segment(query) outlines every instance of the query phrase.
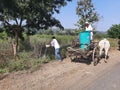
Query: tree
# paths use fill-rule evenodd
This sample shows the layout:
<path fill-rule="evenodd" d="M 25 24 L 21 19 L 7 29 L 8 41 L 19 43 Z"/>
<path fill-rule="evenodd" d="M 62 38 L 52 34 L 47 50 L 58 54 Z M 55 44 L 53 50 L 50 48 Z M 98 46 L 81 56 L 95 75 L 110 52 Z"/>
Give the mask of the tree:
<path fill-rule="evenodd" d="M 24 32 L 28 34 L 28 35 L 35 34 L 36 32 L 36 30 L 31 29 L 33 28 L 37 28 L 37 30 L 44 29 L 46 29 L 50 27 L 55 26 L 63 29 L 63 27 L 59 21 L 60 20 L 55 19 L 53 16 L 54 13 L 59 13 L 60 8 L 66 5 L 68 1 L 73 1 L 71 0 L 0 0 L 0 23 L 1 21 L 4 29 L 5 27 L 5 33 L 6 31 L 7 35 L 13 38 L 15 38 L 15 42 L 14 43 L 17 50 L 18 44 L 18 39 L 24 39 L 23 36 L 23 34 Z"/>
<path fill-rule="evenodd" d="M 120 35 L 120 24 L 115 24 L 117 25 L 113 25 L 109 28 L 111 29 L 108 29 L 107 33 L 108 31 L 108 36 L 111 38 L 118 38 Z"/>
<path fill-rule="evenodd" d="M 95 10 L 94 6 L 92 2 L 92 0 L 81 0 L 77 2 L 76 14 L 78 15 L 79 19 L 76 25 L 77 27 L 78 25 L 79 29 L 85 30 L 84 25 L 84 24 L 86 21 L 92 23 L 92 24 L 98 21 L 99 20 L 99 16 Z"/>

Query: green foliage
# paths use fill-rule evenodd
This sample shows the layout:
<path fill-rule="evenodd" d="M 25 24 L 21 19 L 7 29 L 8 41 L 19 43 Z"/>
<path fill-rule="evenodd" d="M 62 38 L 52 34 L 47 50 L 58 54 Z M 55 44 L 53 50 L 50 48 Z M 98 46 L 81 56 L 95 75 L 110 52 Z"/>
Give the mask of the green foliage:
<path fill-rule="evenodd" d="M 75 30 L 75 34 L 78 35 L 79 35 L 80 32 L 82 32 L 82 30 Z"/>
<path fill-rule="evenodd" d="M 10 72 L 24 70 L 29 70 L 27 69 L 34 71 L 40 68 L 41 66 L 41 64 L 51 62 L 49 61 L 55 60 L 54 51 L 54 49 L 50 47 L 50 48 L 47 49 L 47 52 L 45 56 L 46 57 L 42 56 L 38 58 L 35 58 L 33 52 L 33 50 L 27 51 L 23 49 L 27 49 L 25 47 L 27 47 L 27 45 L 25 46 L 25 43 L 31 42 L 29 44 L 30 46 L 34 46 L 36 44 L 40 42 L 40 43 L 44 43 L 44 42 L 48 43 L 51 39 L 51 38 L 53 35 L 41 35 L 37 34 L 39 35 L 34 35 L 29 37 L 29 39 L 27 39 L 26 35 L 25 37 L 26 41 L 24 43 L 20 43 L 24 46 L 21 46 L 25 48 L 21 48 L 24 50 L 19 50 L 22 52 L 19 52 L 19 55 L 20 59 L 16 61 L 15 61 L 12 59 L 8 59 L 8 60 L 6 63 L 4 58 L 0 63 L 0 73 Z M 64 35 L 54 35 L 56 38 L 59 42 L 61 46 L 60 53 L 61 51 L 61 55 L 63 59 L 66 58 L 67 49 L 68 45 L 70 45 L 71 44 L 73 39 L 76 36 Z M 117 39 L 115 39 L 109 38 L 110 44 L 111 44 L 111 48 L 116 48 L 117 46 Z M 95 39 L 99 40 L 103 38 L 104 37 L 106 37 L 106 34 L 96 33 L 98 34 L 93 34 L 95 35 Z M 45 48 L 42 50 L 45 51 Z M 3 44 L 2 42 L 0 45 L 0 47 L 2 43 Z M 44 55 L 44 52 L 43 53 Z"/>
<path fill-rule="evenodd" d="M 67 45 L 72 43 L 71 42 L 74 36 L 66 35 L 43 35 L 45 34 L 41 35 L 37 34 L 37 35 L 30 36 L 30 44 L 33 46 L 38 43 L 42 43 L 49 44 L 51 40 L 52 36 L 55 36 L 56 38 L 59 42 L 61 46 Z"/>
<path fill-rule="evenodd" d="M 109 39 L 110 43 L 111 47 L 109 48 L 114 49 L 116 50 L 118 47 L 118 39 L 109 38 L 108 41 Z"/>
<path fill-rule="evenodd" d="M 7 38 L 7 34 L 5 32 L 1 32 L 0 35 L 0 39 L 4 39 Z"/>
<path fill-rule="evenodd" d="M 80 28 L 80 29 L 85 30 L 84 25 L 86 21 L 93 23 L 97 22 L 99 20 L 99 16 L 95 10 L 94 6 L 92 2 L 92 0 L 79 0 L 77 3 L 77 5 L 76 12 L 79 18 L 79 20 L 76 25 Z"/>
<path fill-rule="evenodd" d="M 44 42 L 49 42 L 51 39 L 50 35 L 40 35 L 36 34 L 38 35 L 30 36 L 30 43 L 34 46 L 35 44 L 46 43 Z"/>
<path fill-rule="evenodd" d="M 9 63 L 9 72 L 13 71 L 17 71 L 21 70 L 28 69 L 30 68 L 30 64 L 29 64 L 28 60 L 21 60 L 17 61 Z"/>
<path fill-rule="evenodd" d="M 71 42 L 74 36 L 66 35 L 56 35 L 56 39 L 57 39 L 61 46 L 65 46 L 71 44 Z"/>
<path fill-rule="evenodd" d="M 0 68 L 0 74 L 3 73 L 5 73 L 9 71 L 6 69 Z"/>
<path fill-rule="evenodd" d="M 19 50 L 20 52 L 25 51 L 30 51 L 31 49 L 29 37 L 25 37 L 23 42 L 21 39 L 19 42 Z"/>
<path fill-rule="evenodd" d="M 68 4 L 66 3 L 73 0 L 60 0 L 62 1 L 54 0 L 23 0 L 0 0 L 0 21 L 3 22 L 3 27 L 5 27 L 8 35 L 14 36 L 15 32 L 18 32 L 18 36 L 21 38 L 22 38 L 22 34 L 24 31 L 28 33 L 26 34 L 35 34 L 36 30 L 36 29 L 32 30 L 34 29 L 32 28 L 37 28 L 37 30 L 42 29 L 47 29 L 49 27 L 55 26 L 61 28 L 63 28 L 59 20 L 55 19 L 53 16 L 54 13 L 59 13 L 60 8 Z M 12 20 L 14 23 L 15 24 L 10 23 Z M 26 28 L 27 30 L 24 29 Z"/>
<path fill-rule="evenodd" d="M 108 29 L 108 36 L 111 38 L 118 38 L 120 35 L 120 24 L 116 25 L 118 24 L 114 25 L 111 26 L 113 27 L 110 27 L 109 31 Z"/>
<path fill-rule="evenodd" d="M 6 60 L 2 60 L 4 59 L 0 60 L 0 68 L 4 68 L 7 67 L 9 62 Z M 1 58 L 2 58 L 2 57 L 1 56 Z"/>
<path fill-rule="evenodd" d="M 19 55 L 20 59 L 18 61 L 14 61 L 12 60 L 8 65 L 8 67 L 9 71 L 8 69 L 9 72 L 16 71 L 24 70 L 31 69 L 39 68 L 41 65 L 42 63 L 43 65 L 44 61 L 49 62 L 50 60 L 48 57 L 44 58 L 35 58 L 32 56 L 32 52 L 21 52 Z"/>
<path fill-rule="evenodd" d="M 17 71 L 26 70 L 38 67 L 40 67 L 40 66 L 43 62 L 42 63 L 42 59 L 38 58 L 40 59 L 36 59 L 32 57 L 31 58 L 31 53 L 26 52 L 28 53 L 24 52 L 21 52 L 23 53 L 20 53 L 20 59 L 16 61 L 14 61 L 12 60 L 8 65 L 8 71 L 10 72 Z"/>
<path fill-rule="evenodd" d="M 101 40 L 99 39 L 107 38 L 109 36 L 107 34 L 101 33 L 97 33 L 95 34 L 94 35 L 94 39 Z"/>
<path fill-rule="evenodd" d="M 1 43 L 0 49 L 6 49 L 4 50 L 9 49 L 7 50 L 12 50 L 11 40 L 2 40 L 1 42 L 0 40 L 0 45 Z"/>
<path fill-rule="evenodd" d="M 41 35 L 37 34 L 38 35 L 29 36 L 28 38 L 25 34 L 24 38 L 25 36 L 25 41 L 24 43 L 22 42 L 19 43 L 20 47 L 21 47 L 19 51 L 19 60 L 15 61 L 12 58 L 8 59 L 1 59 L 0 57 L 1 61 L 0 65 L 1 71 L 1 73 L 8 72 L 23 70 L 32 69 L 36 69 L 40 67 L 41 65 L 41 64 L 52 61 L 53 60 L 55 60 L 54 49 L 55 48 L 47 48 L 47 52 L 46 55 L 44 51 L 45 51 L 45 44 L 48 44 L 51 40 L 51 38 L 53 35 L 44 35 L 45 34 Z M 66 49 L 68 44 L 69 46 L 72 42 L 72 38 L 73 40 L 74 36 L 68 35 L 54 35 L 56 37 L 56 38 L 59 42 L 61 47 L 60 51 L 63 58 L 67 57 L 66 56 L 67 49 Z M 38 58 L 36 58 L 34 53 L 33 49 L 30 48 L 34 46 L 35 45 L 40 43 L 43 43 L 44 47 L 42 52 L 42 55 Z M 2 42 L 5 42 L 4 40 L 1 40 L 0 46 L 3 46 L 5 43 Z M 4 57 L 8 58 L 8 55 L 7 57 L 5 53 Z M 7 46 L 3 47 L 1 48 L 4 49 L 7 47 Z M 6 43 L 8 45 L 8 41 L 7 40 Z M 0 52 L 1 53 L 3 54 L 3 51 Z M 44 53 L 45 54 L 45 56 L 44 58 Z M 7 62 L 4 61 L 7 60 Z M 38 49 L 37 47 L 36 49 Z"/>

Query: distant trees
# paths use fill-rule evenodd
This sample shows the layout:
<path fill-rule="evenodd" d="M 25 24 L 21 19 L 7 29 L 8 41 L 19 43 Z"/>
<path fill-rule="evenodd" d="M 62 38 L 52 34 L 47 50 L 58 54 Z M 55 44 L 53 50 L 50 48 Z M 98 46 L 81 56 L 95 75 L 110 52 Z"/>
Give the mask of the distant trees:
<path fill-rule="evenodd" d="M 92 0 L 79 0 L 77 3 L 76 14 L 78 15 L 79 19 L 76 25 L 77 27 L 78 25 L 79 29 L 85 30 L 84 27 L 84 23 L 87 21 L 93 24 L 94 23 L 98 21 L 99 20 L 99 16 L 95 10 L 94 6 L 92 2 Z"/>
<path fill-rule="evenodd" d="M 120 24 L 115 24 L 117 25 L 112 25 L 108 31 L 106 32 L 108 32 L 108 36 L 111 38 L 118 38 L 120 35 Z"/>

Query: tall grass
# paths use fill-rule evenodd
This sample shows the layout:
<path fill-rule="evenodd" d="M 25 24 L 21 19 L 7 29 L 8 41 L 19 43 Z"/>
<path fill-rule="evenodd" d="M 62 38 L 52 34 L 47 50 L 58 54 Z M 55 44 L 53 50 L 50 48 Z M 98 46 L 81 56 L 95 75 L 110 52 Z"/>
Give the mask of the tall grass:
<path fill-rule="evenodd" d="M 108 40 L 110 41 L 111 49 L 115 49 L 114 50 L 118 49 L 118 39 L 109 38 Z"/>
<path fill-rule="evenodd" d="M 25 70 L 39 67 L 40 65 L 41 67 L 41 64 L 48 62 L 52 60 L 55 60 L 54 52 L 54 48 L 48 48 L 45 57 L 42 57 L 44 56 L 45 46 L 47 43 L 48 45 L 51 40 L 53 35 L 34 35 L 29 37 L 25 36 L 25 40 L 23 41 L 19 41 L 19 58 L 20 56 L 19 60 L 15 61 L 14 59 L 10 58 L 9 58 L 7 62 L 3 62 L 5 60 L 1 59 L 0 61 L 1 61 L 4 63 L 0 64 L 0 73 L 9 72 L 23 70 Z M 73 38 L 73 36 L 63 35 L 54 35 L 60 44 L 61 48 L 61 53 L 62 57 L 66 58 L 65 57 L 65 55 L 67 51 L 66 48 L 67 45 L 71 44 L 71 42 Z M 39 47 L 41 47 L 41 43 L 42 43 L 43 53 L 42 51 L 42 56 L 39 57 L 40 58 L 35 57 L 34 51 L 34 47 L 37 45 L 39 45 Z M 9 46 L 12 44 L 10 43 L 11 41 L 4 40 L 0 40 L 0 45 L 2 49 L 9 49 L 13 48 Z M 40 51 L 37 49 L 40 49 L 36 47 L 37 51 Z M 7 56 L 7 58 L 9 57 L 11 56 Z M 2 53 L 1 50 L 0 52 Z M 5 43 L 5 47 L 4 45 Z"/>

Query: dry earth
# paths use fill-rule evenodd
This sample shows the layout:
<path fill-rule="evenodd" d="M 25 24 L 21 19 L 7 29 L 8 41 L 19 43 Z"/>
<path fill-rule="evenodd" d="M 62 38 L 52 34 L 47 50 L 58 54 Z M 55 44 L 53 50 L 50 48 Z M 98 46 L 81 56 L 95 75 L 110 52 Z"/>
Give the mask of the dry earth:
<path fill-rule="evenodd" d="M 5 78 L 1 80 L 0 81 L 0 90 L 77 90 L 75 86 L 77 85 L 75 84 L 79 84 L 80 86 L 78 90 L 85 90 L 85 87 L 93 81 L 98 78 L 102 75 L 104 75 L 106 71 L 110 70 L 111 68 L 119 62 L 120 62 L 120 51 L 116 50 L 111 50 L 109 56 L 110 56 L 108 60 L 109 60 L 108 63 L 104 63 L 103 59 L 97 66 L 93 66 L 93 63 L 89 64 L 89 65 L 85 63 L 75 62 L 70 62 L 72 61 L 68 58 L 63 60 L 65 61 L 62 62 L 56 61 L 46 64 L 43 65 L 40 69 L 36 71 L 31 73 L 30 71 L 26 71 L 18 72 L 10 74 Z"/>

